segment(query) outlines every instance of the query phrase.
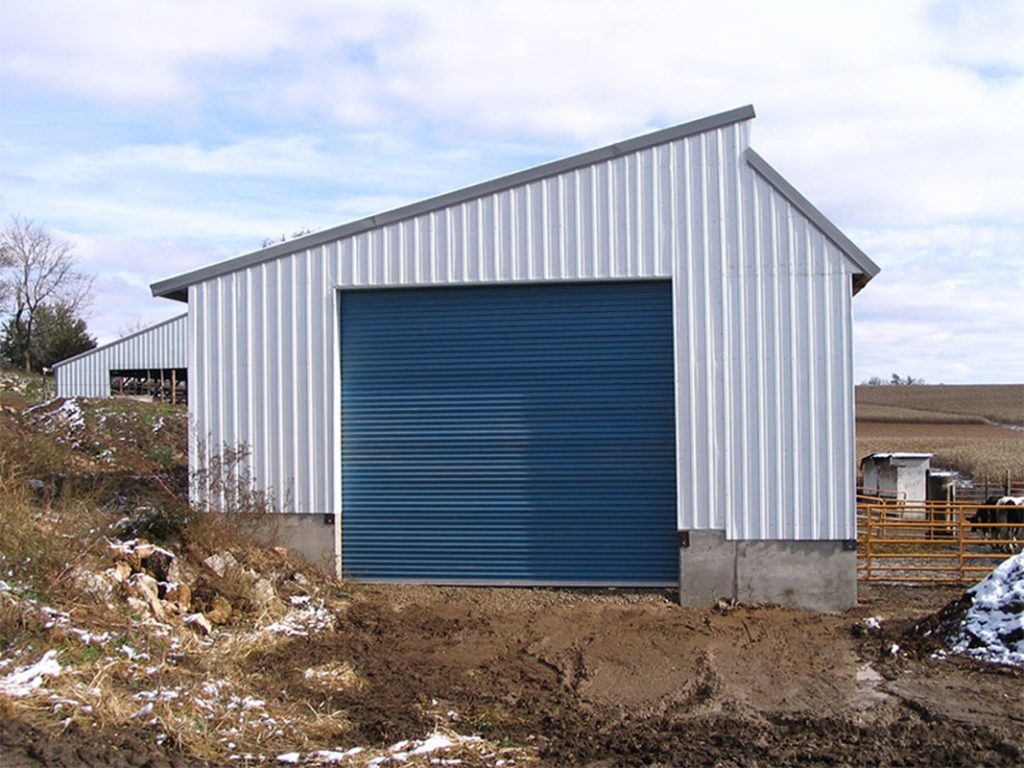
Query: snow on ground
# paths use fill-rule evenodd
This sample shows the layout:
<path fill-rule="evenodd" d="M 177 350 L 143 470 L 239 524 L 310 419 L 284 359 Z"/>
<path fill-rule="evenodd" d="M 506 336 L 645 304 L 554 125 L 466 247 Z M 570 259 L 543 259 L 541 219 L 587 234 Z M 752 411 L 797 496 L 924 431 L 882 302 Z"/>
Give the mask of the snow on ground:
<path fill-rule="evenodd" d="M 262 631 L 268 633 L 285 635 L 291 637 L 305 637 L 323 631 L 333 629 L 336 624 L 336 616 L 324 604 L 322 600 L 299 603 L 299 607 L 291 609 L 278 621 L 264 627 Z"/>
<path fill-rule="evenodd" d="M 955 634 L 951 637 L 950 644 L 954 652 L 982 660 L 1000 664 L 1024 666 L 1024 551 L 1006 560 L 966 593 L 972 595 L 972 603 Z"/>
<path fill-rule="evenodd" d="M 56 658 L 57 652 L 53 650 L 49 650 L 34 664 L 16 669 L 5 677 L 0 679 L 0 694 L 12 697 L 22 697 L 42 687 L 45 678 L 59 674 L 63 670 Z"/>
<path fill-rule="evenodd" d="M 48 401 L 32 407 L 25 411 L 26 415 L 34 413 L 38 411 L 41 415 L 40 421 L 51 431 L 60 430 L 61 434 L 58 440 L 75 448 L 80 447 L 80 440 L 77 433 L 85 427 L 85 416 L 77 398 L 68 398 L 60 402 L 59 406 L 52 410 L 48 410 L 57 400 Z"/>
<path fill-rule="evenodd" d="M 446 751 L 458 746 L 483 743 L 481 737 L 442 734 L 436 732 L 421 740 L 404 740 L 392 745 L 380 755 L 369 759 L 365 764 L 367 768 L 382 768 L 389 765 L 399 765 L 414 757 Z M 318 750 L 304 755 L 298 751 L 279 754 L 276 759 L 278 763 L 286 765 L 308 764 L 336 764 L 348 761 L 352 758 L 367 752 L 363 747 L 355 747 L 345 750 Z M 431 764 L 456 765 L 460 764 L 461 760 L 440 760 L 432 759 Z"/>

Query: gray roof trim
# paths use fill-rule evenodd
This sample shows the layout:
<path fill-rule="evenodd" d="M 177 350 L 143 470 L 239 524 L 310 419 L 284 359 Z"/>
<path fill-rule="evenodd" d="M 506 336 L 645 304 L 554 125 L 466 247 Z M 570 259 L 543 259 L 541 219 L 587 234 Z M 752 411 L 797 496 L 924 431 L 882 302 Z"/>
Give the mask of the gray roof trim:
<path fill-rule="evenodd" d="M 53 364 L 52 369 L 65 365 L 77 360 L 97 353 L 122 343 L 126 341 L 150 332 L 156 329 L 175 322 L 187 317 L 187 312 L 132 333 L 108 343 L 94 348 Z"/>
<path fill-rule="evenodd" d="M 187 286 L 270 260 L 446 207 L 631 153 L 754 118 L 755 114 L 752 104 L 661 130 L 463 188 L 395 209 L 253 252 L 156 282 L 151 285 L 152 295 L 187 301 Z"/>
<path fill-rule="evenodd" d="M 745 152 L 746 162 L 793 205 L 809 219 L 841 250 L 850 258 L 868 280 L 878 274 L 881 268 L 844 234 L 820 211 L 799 192 L 777 171 L 753 149 L 747 148 Z"/>

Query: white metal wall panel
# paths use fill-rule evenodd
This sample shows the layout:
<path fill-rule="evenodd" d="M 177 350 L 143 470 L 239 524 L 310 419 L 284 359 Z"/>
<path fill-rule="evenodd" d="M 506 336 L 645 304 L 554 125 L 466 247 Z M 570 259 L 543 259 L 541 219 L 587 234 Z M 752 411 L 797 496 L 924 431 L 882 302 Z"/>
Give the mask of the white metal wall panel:
<path fill-rule="evenodd" d="M 108 344 L 86 352 L 56 364 L 54 368 L 57 397 L 110 397 L 110 371 L 125 369 L 158 369 L 186 368 L 188 363 L 187 342 L 187 315 L 184 314 Z"/>
<path fill-rule="evenodd" d="M 340 504 L 339 447 L 337 289 L 672 277 L 676 344 L 679 529 L 722 529 L 733 539 L 845 539 L 854 537 L 851 336 L 851 268 L 840 249 L 743 160 L 750 122 L 742 121 L 428 212 L 193 284 L 188 288 L 190 336 L 190 401 L 197 431 L 210 451 L 222 445 L 252 445 L 251 471 L 257 487 L 274 491 L 282 510 L 309 513 L 337 512 Z"/>

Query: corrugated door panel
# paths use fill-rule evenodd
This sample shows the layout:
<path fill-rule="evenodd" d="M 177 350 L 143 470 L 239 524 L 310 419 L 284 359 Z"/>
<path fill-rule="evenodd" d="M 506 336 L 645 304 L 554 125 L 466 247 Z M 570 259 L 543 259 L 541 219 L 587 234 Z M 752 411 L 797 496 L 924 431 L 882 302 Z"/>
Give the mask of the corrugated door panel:
<path fill-rule="evenodd" d="M 413 580 L 444 583 L 676 584 L 677 577 L 673 361 L 670 283 L 645 282 L 347 291 L 341 297 L 342 381 L 342 511 L 343 568 L 348 577 L 369 580 Z"/>

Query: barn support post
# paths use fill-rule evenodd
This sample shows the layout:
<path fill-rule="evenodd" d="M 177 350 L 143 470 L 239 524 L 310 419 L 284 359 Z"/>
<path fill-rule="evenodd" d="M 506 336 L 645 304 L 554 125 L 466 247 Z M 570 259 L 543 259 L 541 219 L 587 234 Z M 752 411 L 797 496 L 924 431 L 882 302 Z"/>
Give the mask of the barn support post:
<path fill-rule="evenodd" d="M 176 406 L 176 369 L 171 368 L 171 404 Z"/>

